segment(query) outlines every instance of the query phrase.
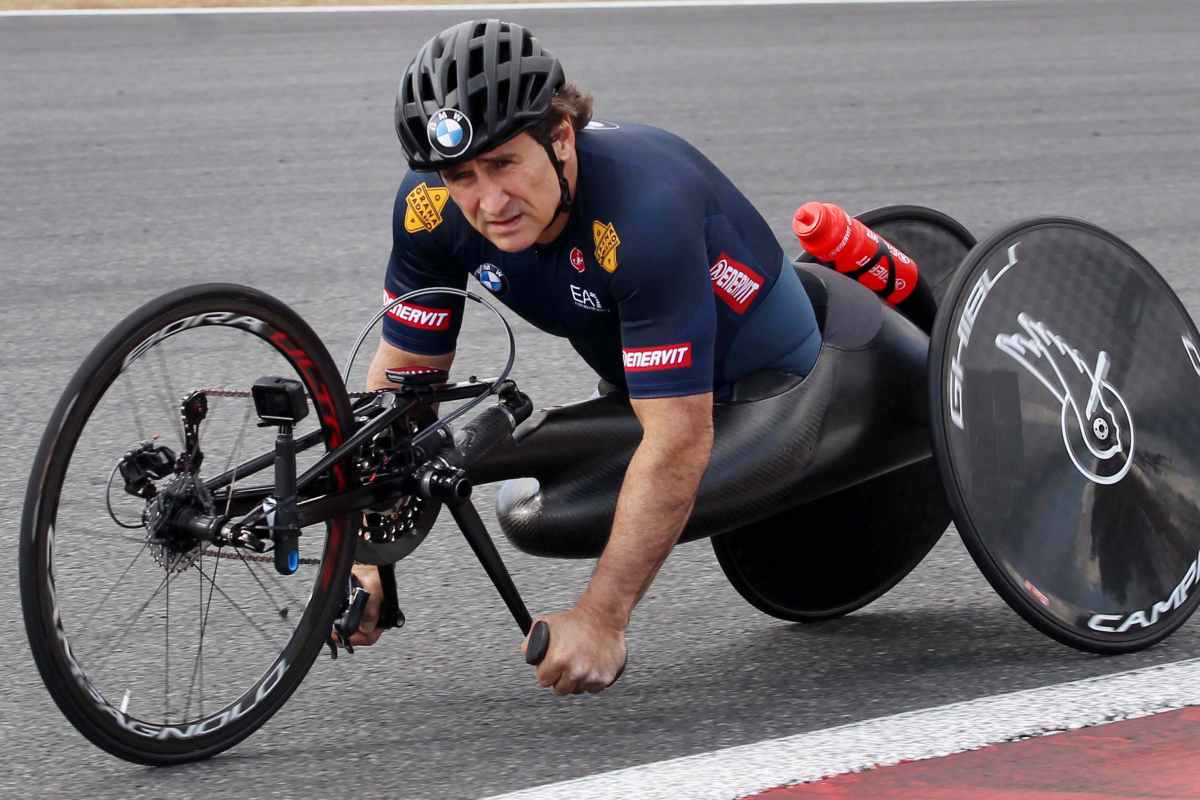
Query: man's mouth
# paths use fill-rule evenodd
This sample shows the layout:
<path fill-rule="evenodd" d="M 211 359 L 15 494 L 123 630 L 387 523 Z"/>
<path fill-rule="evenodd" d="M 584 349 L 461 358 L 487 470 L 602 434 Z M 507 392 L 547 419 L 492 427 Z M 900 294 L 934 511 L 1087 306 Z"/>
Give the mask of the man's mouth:
<path fill-rule="evenodd" d="M 503 231 L 514 228 L 519 222 L 521 217 L 521 213 L 517 213 L 510 217 L 487 222 L 487 227 L 491 230 Z"/>

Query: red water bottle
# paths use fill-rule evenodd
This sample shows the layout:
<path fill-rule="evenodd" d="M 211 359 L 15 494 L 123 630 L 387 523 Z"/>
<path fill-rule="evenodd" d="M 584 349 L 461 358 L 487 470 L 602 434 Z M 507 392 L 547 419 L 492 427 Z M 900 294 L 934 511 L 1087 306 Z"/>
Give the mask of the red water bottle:
<path fill-rule="evenodd" d="M 918 283 L 918 265 L 905 254 L 835 204 L 815 202 L 804 203 L 795 213 L 792 227 L 803 248 L 819 261 L 833 265 L 839 272 L 846 273 L 881 296 L 890 305 L 897 306 L 910 297 Z"/>

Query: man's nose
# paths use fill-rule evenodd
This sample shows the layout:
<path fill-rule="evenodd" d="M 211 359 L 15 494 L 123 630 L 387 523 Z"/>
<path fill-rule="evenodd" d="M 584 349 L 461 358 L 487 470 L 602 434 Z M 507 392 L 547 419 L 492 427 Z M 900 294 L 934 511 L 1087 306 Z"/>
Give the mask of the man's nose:
<path fill-rule="evenodd" d="M 480 182 L 480 206 L 485 215 L 494 218 L 500 215 L 505 209 L 510 198 L 508 194 L 498 182 L 483 178 Z"/>

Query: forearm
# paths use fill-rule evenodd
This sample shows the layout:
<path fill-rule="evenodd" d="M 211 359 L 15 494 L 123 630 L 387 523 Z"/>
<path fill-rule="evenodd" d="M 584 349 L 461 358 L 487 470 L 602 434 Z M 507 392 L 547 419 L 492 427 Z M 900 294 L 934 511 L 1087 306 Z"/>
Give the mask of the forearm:
<path fill-rule="evenodd" d="M 611 536 L 579 605 L 606 618 L 622 628 L 626 627 L 633 608 L 650 585 L 682 531 L 691 513 L 699 484 L 709 459 L 711 443 L 702 437 L 685 448 L 664 448 L 646 440 L 637 449 L 627 470 L 619 496 Z"/>
<path fill-rule="evenodd" d="M 392 386 L 386 375 L 386 369 L 396 369 L 411 366 L 429 366 L 449 370 L 453 361 L 454 353 L 433 356 L 414 354 L 392 346 L 381 340 L 368 369 L 366 391 L 373 391 Z"/>

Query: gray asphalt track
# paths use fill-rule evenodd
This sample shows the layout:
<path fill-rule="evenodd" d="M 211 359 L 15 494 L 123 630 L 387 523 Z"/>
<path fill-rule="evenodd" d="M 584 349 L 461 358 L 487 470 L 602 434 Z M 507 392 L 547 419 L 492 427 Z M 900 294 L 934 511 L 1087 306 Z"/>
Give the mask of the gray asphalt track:
<path fill-rule="evenodd" d="M 809 627 L 788 626 L 755 612 L 726 585 L 705 542 L 677 550 L 635 616 L 630 670 L 613 691 L 595 698 L 558 699 L 538 690 L 518 654 L 515 628 L 460 537 L 444 524 L 398 572 L 409 626 L 369 652 L 317 666 L 291 702 L 264 729 L 222 758 L 160 772 L 119 762 L 86 743 L 64 720 L 41 685 L 25 642 L 17 589 L 16 542 L 22 498 L 37 439 L 61 387 L 94 342 L 134 306 L 167 289 L 198 280 L 236 280 L 267 289 L 295 306 L 340 358 L 379 297 L 393 195 L 404 166 L 390 123 L 394 79 L 421 40 L 458 18 L 450 13 L 0 19 L 0 267 L 4 281 L 0 297 L 0 443 L 0 637 L 0 796 L 143 797 L 311 797 L 466 798 L 933 705 L 1200 655 L 1200 627 L 1194 622 L 1151 652 L 1114 660 L 1083 655 L 1058 646 L 1022 623 L 986 585 L 952 532 L 894 592 L 851 618 Z M 519 14 L 597 96 L 600 117 L 661 123 L 697 143 L 759 205 L 790 252 L 789 212 L 803 199 L 829 199 L 856 210 L 902 201 L 939 207 L 978 233 L 1025 215 L 1059 213 L 1087 218 L 1123 236 L 1158 266 L 1197 318 L 1200 294 L 1195 268 L 1200 151 L 1200 5 L 1179 1 L 1138 3 L 1066 2 L 541 12 Z M 591 389 L 591 379 L 567 346 L 521 327 L 518 378 L 541 405 L 577 398 Z M 533 609 L 557 609 L 577 596 L 590 565 L 532 560 L 499 544 Z M 501 356 L 485 341 L 463 347 L 460 362 L 485 375 Z"/>

